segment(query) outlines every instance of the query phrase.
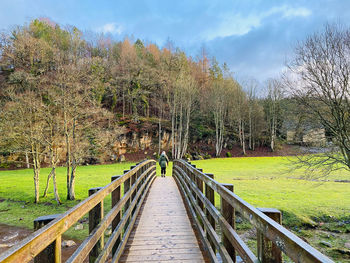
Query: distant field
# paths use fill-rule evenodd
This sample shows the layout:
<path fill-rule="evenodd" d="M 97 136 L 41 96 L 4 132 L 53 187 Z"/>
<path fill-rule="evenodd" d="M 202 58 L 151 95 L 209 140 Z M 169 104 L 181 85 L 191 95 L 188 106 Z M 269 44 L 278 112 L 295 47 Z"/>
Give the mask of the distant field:
<path fill-rule="evenodd" d="M 312 219 L 320 218 L 323 216 L 341 218 L 345 216 L 350 217 L 350 183 L 330 182 L 323 182 L 297 179 L 305 174 L 301 171 L 291 171 L 289 167 L 290 163 L 288 159 L 284 157 L 256 157 L 252 158 L 234 158 L 214 159 L 191 162 L 206 172 L 214 174 L 216 181 L 224 183 L 232 183 L 236 193 L 246 201 L 257 207 L 267 207 L 276 208 L 296 215 L 303 222 L 308 222 Z M 321 178 L 330 180 L 345 179 L 350 180 L 350 173 L 346 171 L 338 171 L 327 178 Z"/>

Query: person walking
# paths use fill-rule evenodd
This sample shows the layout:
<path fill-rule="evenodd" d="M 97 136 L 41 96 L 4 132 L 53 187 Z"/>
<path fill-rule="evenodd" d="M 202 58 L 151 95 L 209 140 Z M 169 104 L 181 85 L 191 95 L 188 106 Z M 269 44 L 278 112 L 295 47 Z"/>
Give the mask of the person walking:
<path fill-rule="evenodd" d="M 161 168 L 161 177 L 165 177 L 166 172 L 166 168 L 168 164 L 169 160 L 164 150 L 161 154 L 161 155 L 159 159 L 159 164 Z"/>

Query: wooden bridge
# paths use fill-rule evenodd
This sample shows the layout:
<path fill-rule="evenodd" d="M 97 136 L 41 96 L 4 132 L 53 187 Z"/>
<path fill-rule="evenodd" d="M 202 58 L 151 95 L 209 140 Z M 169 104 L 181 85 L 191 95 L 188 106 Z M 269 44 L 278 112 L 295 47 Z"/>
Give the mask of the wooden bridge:
<path fill-rule="evenodd" d="M 63 214 L 40 217 L 34 221 L 34 226 L 37 231 L 0 255 L 0 262 L 36 262 L 61 262 L 61 238 L 64 233 L 88 213 L 89 217 L 89 235 L 65 262 L 260 262 L 282 262 L 286 259 L 295 262 L 334 262 L 293 234 L 281 225 L 281 213 L 275 209 L 256 209 L 233 193 L 233 185 L 217 183 L 212 174 L 206 174 L 200 169 L 182 160 L 175 160 L 173 164 L 173 176 L 164 178 L 156 177 L 156 161 L 148 160 L 137 164 L 123 174 L 111 177 L 111 183 L 102 188 L 89 189 L 89 197 Z M 255 254 L 235 231 L 236 214 L 249 222 L 256 230 L 257 241 Z M 104 199 L 111 195 L 111 210 L 104 216 Z M 109 227 L 113 233 L 108 237 L 104 234 Z"/>

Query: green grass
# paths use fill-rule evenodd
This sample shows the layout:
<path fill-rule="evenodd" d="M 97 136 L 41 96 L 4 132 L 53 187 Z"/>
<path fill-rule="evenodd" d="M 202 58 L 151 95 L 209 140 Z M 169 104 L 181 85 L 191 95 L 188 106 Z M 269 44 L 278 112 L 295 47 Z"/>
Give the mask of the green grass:
<path fill-rule="evenodd" d="M 0 203 L 0 223 L 33 229 L 33 220 L 39 216 L 62 213 L 75 205 L 88 196 L 88 189 L 95 187 L 106 186 L 111 180 L 111 176 L 123 174 L 123 170 L 128 170 L 133 163 L 123 163 L 119 164 L 86 166 L 77 167 L 76 188 L 75 186 L 76 201 L 66 201 L 66 171 L 64 167 L 57 168 L 57 179 L 59 194 L 64 204 L 58 206 L 54 198 L 52 182 L 51 181 L 47 198 L 40 197 L 40 204 L 34 204 L 34 192 L 33 173 L 31 169 L 0 171 L 0 199 L 3 199 Z M 42 168 L 40 178 L 40 196 L 42 196 L 46 183 L 46 178 L 50 171 L 50 168 Z M 77 231 L 70 229 L 67 233 L 68 236 L 80 239 L 87 235 L 87 227 L 82 231 Z M 110 206 L 110 197 L 105 198 L 106 212 Z"/>
<path fill-rule="evenodd" d="M 337 249 L 344 249 L 344 244 L 350 240 L 350 225 L 344 222 L 350 221 L 350 183 L 332 182 L 336 180 L 350 180 L 350 173 L 346 171 L 338 171 L 326 178 L 329 182 L 312 181 L 296 179 L 305 175 L 303 171 L 294 171 L 289 168 L 290 162 L 286 157 L 256 157 L 252 158 L 234 158 L 214 159 L 191 162 L 206 173 L 213 173 L 216 181 L 223 183 L 230 183 L 234 185 L 234 192 L 246 201 L 256 207 L 276 208 L 283 212 L 283 224 L 294 233 L 307 239 L 310 244 L 338 262 L 348 262 L 341 253 L 337 252 Z M 252 227 L 244 221 L 237 227 L 242 229 L 242 233 Z M 331 243 L 331 248 L 320 245 L 321 240 Z M 215 203 L 219 206 L 219 196 L 216 195 Z"/>
<path fill-rule="evenodd" d="M 255 157 L 253 158 L 236 158 L 214 159 L 191 162 L 209 173 L 213 173 L 217 181 L 223 183 L 229 183 L 233 184 L 235 193 L 251 204 L 257 207 L 266 207 L 279 209 L 289 214 L 293 214 L 298 218 L 300 223 L 307 223 L 313 220 L 324 218 L 342 218 L 346 216 L 350 217 L 350 184 L 348 183 L 314 181 L 295 179 L 303 175 L 303 171 L 291 171 L 288 166 L 289 162 L 286 157 Z M 329 179 L 350 179 L 350 173 L 346 171 L 338 172 L 331 175 Z"/>
<path fill-rule="evenodd" d="M 290 162 L 284 157 L 255 157 L 253 158 L 232 158 L 214 159 L 191 162 L 208 173 L 213 173 L 217 181 L 223 183 L 232 183 L 236 194 L 254 206 L 276 208 L 283 212 L 283 224 L 298 235 L 307 238 L 310 243 L 323 252 L 333 256 L 332 252 L 335 247 L 344 247 L 344 243 L 349 241 L 350 224 L 339 224 L 339 222 L 350 220 L 350 183 L 331 182 L 337 179 L 350 180 L 350 172 L 338 171 L 329 177 L 330 182 L 324 182 L 296 179 L 305 174 L 301 171 L 291 171 L 288 166 Z M 0 223 L 28 228 L 32 229 L 34 219 L 39 216 L 60 213 L 65 211 L 87 197 L 89 188 L 103 186 L 109 183 L 112 175 L 122 174 L 124 170 L 129 169 L 133 163 L 123 163 L 119 164 L 86 166 L 78 167 L 76 183 L 76 201 L 66 201 L 65 174 L 65 167 L 57 168 L 57 177 L 61 199 L 64 203 L 60 206 L 55 203 L 51 183 L 48 197 L 40 199 L 40 204 L 33 204 L 33 194 L 34 190 L 32 169 L 5 171 L 0 171 Z M 65 234 L 70 237 L 81 239 L 87 235 L 87 224 L 84 222 L 84 231 L 77 231 L 72 228 Z M 328 233 L 335 234 L 335 238 L 330 237 L 328 241 L 334 244 L 334 248 L 324 248 L 318 245 L 320 240 Z M 50 169 L 44 168 L 41 172 L 40 187 L 42 195 Z M 110 197 L 105 199 L 105 207 L 106 213 L 110 207 Z M 167 176 L 171 175 L 172 162 L 167 169 Z M 160 169 L 157 164 L 157 174 L 160 175 Z M 219 199 L 216 195 L 216 204 L 219 205 Z M 311 225 L 317 229 L 310 229 Z"/>
<path fill-rule="evenodd" d="M 75 186 L 76 201 L 66 201 L 66 171 L 64 167 L 57 168 L 57 179 L 59 194 L 64 204 L 58 206 L 54 198 L 52 182 L 50 182 L 50 186 L 47 198 L 41 197 L 45 187 L 47 176 L 50 172 L 50 168 L 45 168 L 41 169 L 40 182 L 40 204 L 34 204 L 34 192 L 33 173 L 31 169 L 0 171 L 0 223 L 15 226 L 23 227 L 33 229 L 33 220 L 40 216 L 46 215 L 63 213 L 81 201 L 88 197 L 88 189 L 95 187 L 99 187 L 107 185 L 111 180 L 111 176 L 123 174 L 123 171 L 128 169 L 135 163 L 117 163 L 119 164 L 84 166 L 77 167 L 76 188 Z M 84 231 L 71 229 L 66 232 L 67 236 L 82 240 L 88 233 L 86 224 L 84 224 Z M 110 196 L 104 199 L 105 214 L 108 212 L 111 205 Z M 167 170 L 167 176 L 171 175 L 171 162 Z M 160 168 L 157 164 L 157 174 L 160 175 Z"/>

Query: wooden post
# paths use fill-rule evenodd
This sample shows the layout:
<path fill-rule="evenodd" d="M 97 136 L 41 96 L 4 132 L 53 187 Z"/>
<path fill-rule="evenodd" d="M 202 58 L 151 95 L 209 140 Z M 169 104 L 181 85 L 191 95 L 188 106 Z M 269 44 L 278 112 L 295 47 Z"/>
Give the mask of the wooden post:
<path fill-rule="evenodd" d="M 235 223 L 235 210 L 226 200 L 221 197 L 221 212 L 226 221 L 231 225 L 234 230 L 236 228 Z M 224 233 L 222 233 L 222 240 L 223 244 L 226 249 L 234 262 L 236 262 L 236 257 L 235 250 L 228 238 L 226 237 Z M 235 187 L 231 184 L 220 184 L 229 190 L 233 192 Z"/>
<path fill-rule="evenodd" d="M 191 180 L 195 185 L 196 183 L 196 178 L 195 173 L 190 170 L 190 174 L 189 176 Z M 192 194 L 195 199 L 198 200 L 197 196 L 196 195 L 195 191 L 192 190 Z M 194 168 L 196 168 L 196 165 L 192 164 L 190 165 Z M 189 185 L 190 189 L 192 188 L 192 185 Z"/>
<path fill-rule="evenodd" d="M 103 201 L 102 201 L 98 204 L 95 207 L 89 211 L 89 234 L 96 228 L 103 218 L 104 209 L 103 205 Z M 90 251 L 89 256 L 89 262 L 95 262 L 99 254 L 102 250 L 104 245 L 104 235 L 102 235 L 100 239 L 97 242 L 93 249 Z M 93 195 L 94 194 L 99 191 L 103 187 L 99 187 L 95 188 L 92 188 L 88 190 L 89 196 Z"/>
<path fill-rule="evenodd" d="M 112 191 L 111 198 L 112 199 L 111 206 L 112 208 L 120 201 L 121 197 L 121 187 L 119 186 L 114 190 Z M 115 230 L 121 220 L 121 212 L 119 212 L 112 222 L 112 232 Z M 114 254 L 118 247 L 121 241 L 121 237 L 119 236 L 116 241 L 112 249 L 112 255 Z M 119 176 L 121 175 L 111 176 L 111 181 L 113 181 L 118 179 L 122 176 Z"/>
<path fill-rule="evenodd" d="M 203 193 L 203 181 L 198 177 L 196 177 L 196 184 L 200 191 L 201 192 Z M 198 202 L 199 206 L 203 212 L 204 209 L 204 206 L 201 200 L 199 199 L 201 198 L 197 198 L 197 202 Z M 201 172 L 203 172 L 203 169 L 199 168 L 197 169 Z"/>
<path fill-rule="evenodd" d="M 131 178 L 129 178 L 125 181 L 124 182 L 124 195 L 129 191 L 130 187 Z M 129 207 L 130 205 L 130 198 L 132 197 L 129 197 L 124 206 L 124 214 L 125 212 Z M 129 224 L 129 217 L 124 227 L 124 231 L 126 230 Z M 124 174 L 128 173 L 130 171 L 128 170 L 124 170 Z"/>
<path fill-rule="evenodd" d="M 131 187 L 135 184 L 136 180 L 136 172 L 131 176 L 131 180 L 130 187 Z M 136 195 L 136 191 L 132 194 L 131 199 L 131 201 L 133 201 Z M 135 168 L 137 166 L 131 166 L 131 170 Z M 134 213 L 134 209 L 132 213 L 133 215 Z"/>
<path fill-rule="evenodd" d="M 211 188 L 206 184 L 205 185 L 205 194 L 207 199 L 215 206 L 215 199 L 214 190 Z M 215 220 L 212 216 L 208 210 L 206 210 L 206 215 L 208 219 L 208 220 L 215 231 Z M 214 243 L 212 242 L 208 233 L 207 234 L 207 238 L 210 242 L 211 245 L 214 252 L 216 251 Z M 214 179 L 214 176 L 215 175 L 206 173 L 207 176 L 213 179 Z"/>
<path fill-rule="evenodd" d="M 271 241 L 265 237 L 261 231 L 257 231 L 257 237 L 258 257 L 261 263 L 281 263 L 282 261 L 282 254 L 279 248 Z M 275 221 L 280 224 L 282 224 L 282 214 L 279 210 L 271 208 L 256 208 L 260 211 Z"/>
<path fill-rule="evenodd" d="M 61 261 L 61 236 L 49 245 L 41 252 L 34 258 L 34 262 L 37 263 L 60 263 Z M 43 216 L 39 217 L 34 220 L 34 229 L 35 231 L 41 228 L 60 216 L 60 214 L 53 214 L 55 215 L 51 215 Z"/>

